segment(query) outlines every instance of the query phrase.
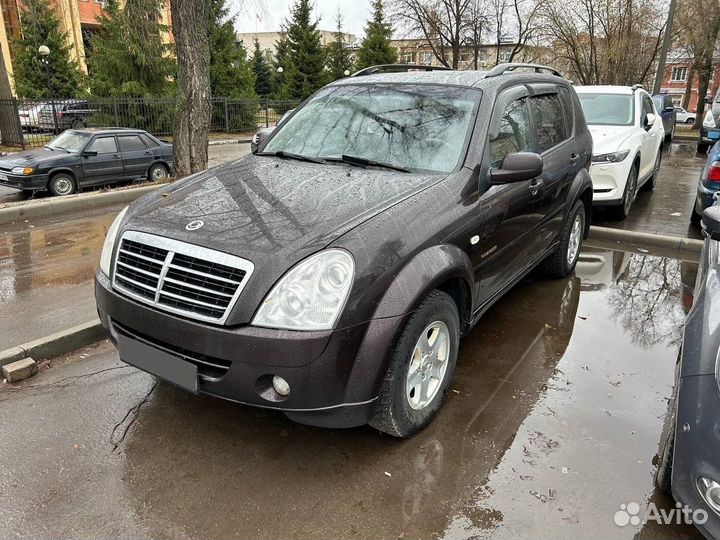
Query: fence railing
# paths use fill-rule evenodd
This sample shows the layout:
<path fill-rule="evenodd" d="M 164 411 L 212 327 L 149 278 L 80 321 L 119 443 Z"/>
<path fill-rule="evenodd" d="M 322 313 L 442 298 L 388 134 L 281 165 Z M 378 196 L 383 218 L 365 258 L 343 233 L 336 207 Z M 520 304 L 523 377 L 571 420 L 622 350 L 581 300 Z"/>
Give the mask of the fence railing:
<path fill-rule="evenodd" d="M 123 127 L 141 129 L 160 137 L 171 137 L 177 114 L 176 103 L 173 98 L 92 98 L 88 99 L 21 100 L 0 100 L 0 139 L 3 147 L 20 148 L 39 147 L 45 144 L 57 134 L 67 129 L 78 129 L 88 127 Z M 275 125 L 284 113 L 298 105 L 298 101 L 258 99 L 242 99 L 214 97 L 211 104 L 211 132 L 234 134 L 256 131 L 257 127 Z"/>

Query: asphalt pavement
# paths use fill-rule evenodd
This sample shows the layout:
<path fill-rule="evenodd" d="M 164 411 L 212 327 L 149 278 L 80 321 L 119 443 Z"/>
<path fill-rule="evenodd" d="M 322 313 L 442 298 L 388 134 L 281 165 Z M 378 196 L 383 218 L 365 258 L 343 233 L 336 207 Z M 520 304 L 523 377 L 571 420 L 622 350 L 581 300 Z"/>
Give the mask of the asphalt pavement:
<path fill-rule="evenodd" d="M 672 383 L 684 315 L 681 279 L 689 271 L 677 261 L 643 254 L 584 249 L 575 277 L 559 280 L 524 280 L 495 305 L 462 343 L 453 385 L 435 422 L 411 440 L 397 440 L 370 429 L 326 430 L 295 425 L 278 412 L 254 409 L 207 396 L 194 396 L 121 363 L 108 341 L 45 364 L 38 376 L 17 385 L 0 386 L 0 509 L 0 537 L 345 538 L 677 538 L 700 538 L 692 526 L 617 526 L 612 519 L 622 504 L 637 502 L 644 511 L 651 502 L 668 511 L 674 503 L 656 491 L 653 480 L 658 442 Z"/>

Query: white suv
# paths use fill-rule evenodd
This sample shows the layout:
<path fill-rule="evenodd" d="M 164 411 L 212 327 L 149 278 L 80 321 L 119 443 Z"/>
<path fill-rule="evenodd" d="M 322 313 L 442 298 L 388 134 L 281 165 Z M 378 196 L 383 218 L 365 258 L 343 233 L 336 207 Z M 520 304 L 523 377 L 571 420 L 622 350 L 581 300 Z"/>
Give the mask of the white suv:
<path fill-rule="evenodd" d="M 629 213 L 639 188 L 644 185 L 651 190 L 655 187 L 660 166 L 664 136 L 663 124 L 650 95 L 638 85 L 633 87 L 617 86 L 580 86 L 576 88 L 593 140 L 593 154 L 590 172 L 593 182 L 595 206 L 612 206 L 619 219 L 624 219 Z"/>

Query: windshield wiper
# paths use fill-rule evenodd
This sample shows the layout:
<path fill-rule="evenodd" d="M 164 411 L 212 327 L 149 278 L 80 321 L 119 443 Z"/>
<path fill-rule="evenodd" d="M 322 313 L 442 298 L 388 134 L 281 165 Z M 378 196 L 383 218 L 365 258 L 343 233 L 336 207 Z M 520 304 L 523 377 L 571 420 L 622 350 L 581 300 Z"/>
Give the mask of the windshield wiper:
<path fill-rule="evenodd" d="M 402 166 L 368 159 L 361 157 L 347 155 L 343 154 L 340 158 L 323 158 L 327 161 L 343 162 L 355 166 L 366 168 L 369 166 L 383 168 L 391 170 L 410 173 L 410 169 Z"/>
<path fill-rule="evenodd" d="M 67 153 L 71 153 L 70 151 L 65 148 L 61 146 L 56 146 L 51 148 L 56 149 L 60 149 L 66 151 Z"/>
<path fill-rule="evenodd" d="M 262 152 L 255 154 L 262 156 L 273 156 L 282 158 L 321 164 L 326 162 L 322 159 L 318 158 L 279 150 L 275 152 Z"/>
<path fill-rule="evenodd" d="M 54 151 L 54 148 L 48 145 L 44 145 L 44 148 L 48 149 L 52 151 Z"/>

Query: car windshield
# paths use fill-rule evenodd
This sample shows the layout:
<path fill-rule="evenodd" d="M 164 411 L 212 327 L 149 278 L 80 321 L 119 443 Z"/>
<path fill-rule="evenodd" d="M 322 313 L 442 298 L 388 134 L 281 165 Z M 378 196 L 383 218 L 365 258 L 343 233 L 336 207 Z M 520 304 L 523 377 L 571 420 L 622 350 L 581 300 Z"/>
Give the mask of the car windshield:
<path fill-rule="evenodd" d="M 379 85 L 357 84 L 330 87 L 318 93 L 280 127 L 264 149 L 262 153 L 284 153 L 324 159 L 339 159 L 346 156 L 405 169 L 446 173 L 455 169 L 463 155 L 480 97 L 478 90 L 432 85 Z"/>
<path fill-rule="evenodd" d="M 69 152 L 79 152 L 84 148 L 90 137 L 91 134 L 69 130 L 62 133 L 46 146 L 52 149 L 58 149 L 65 150 Z"/>
<path fill-rule="evenodd" d="M 578 93 L 581 104 L 586 120 L 589 125 L 613 125 L 628 126 L 633 124 L 634 118 L 634 96 L 629 94 Z"/>

